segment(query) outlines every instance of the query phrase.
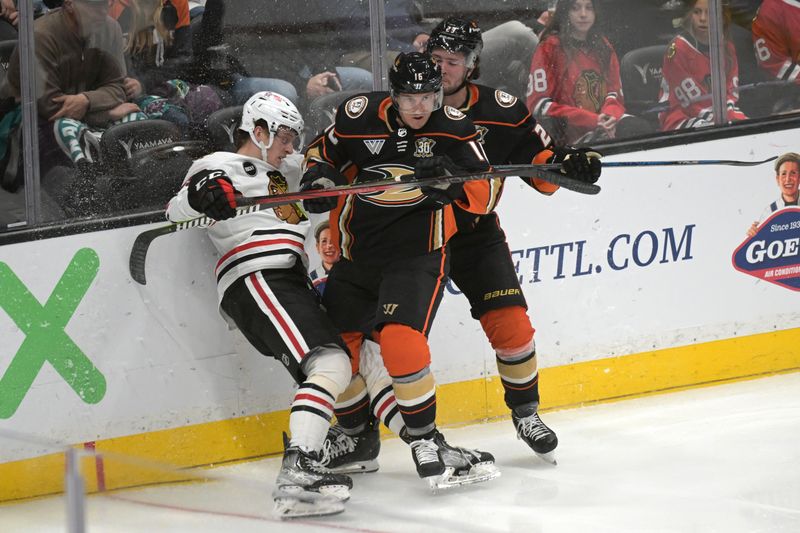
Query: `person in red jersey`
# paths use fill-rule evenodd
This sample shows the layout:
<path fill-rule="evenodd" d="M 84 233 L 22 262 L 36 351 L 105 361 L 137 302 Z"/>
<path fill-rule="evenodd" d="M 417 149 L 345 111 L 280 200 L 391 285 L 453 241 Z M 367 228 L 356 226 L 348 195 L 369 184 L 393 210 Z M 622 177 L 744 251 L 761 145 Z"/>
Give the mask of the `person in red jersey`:
<path fill-rule="evenodd" d="M 773 78 L 800 85 L 800 29 L 800 0 L 764 0 L 760 7 L 752 25 L 752 33 L 755 55 L 761 68 L 768 72 Z"/>
<path fill-rule="evenodd" d="M 663 62 L 663 74 L 660 101 L 669 104 L 668 110 L 659 114 L 661 129 L 665 131 L 700 127 L 712 125 L 714 121 L 711 94 L 711 61 L 709 55 L 709 15 L 708 0 L 692 0 L 683 19 L 683 29 L 671 42 L 667 48 Z M 726 121 L 746 120 L 746 115 L 737 107 L 738 95 L 738 63 L 734 44 L 729 40 L 725 40 L 726 82 Z M 726 11 L 725 29 L 728 24 L 728 16 Z"/>
<path fill-rule="evenodd" d="M 527 105 L 537 120 L 545 125 L 552 135 L 568 144 L 622 136 L 618 129 L 627 129 L 621 123 L 632 117 L 626 117 L 621 85 L 619 61 L 612 45 L 599 31 L 597 3 L 592 0 L 562 0 L 558 4 L 552 17 L 540 37 L 540 43 L 532 57 L 527 94 Z"/>

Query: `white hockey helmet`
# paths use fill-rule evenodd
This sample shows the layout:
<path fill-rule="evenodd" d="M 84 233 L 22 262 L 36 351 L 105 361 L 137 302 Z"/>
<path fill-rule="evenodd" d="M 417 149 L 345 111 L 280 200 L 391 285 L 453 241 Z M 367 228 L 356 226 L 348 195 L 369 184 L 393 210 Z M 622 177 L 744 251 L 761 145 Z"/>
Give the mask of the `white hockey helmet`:
<path fill-rule="evenodd" d="M 291 130 L 297 135 L 298 141 L 295 147 L 297 151 L 302 148 L 304 132 L 304 121 L 296 106 L 287 98 L 277 93 L 266 91 L 260 91 L 251 96 L 243 106 L 241 123 L 239 129 L 248 132 L 252 141 L 262 150 L 262 159 L 266 161 L 266 152 L 271 146 L 274 138 L 281 127 Z M 270 136 L 269 141 L 265 146 L 257 140 L 254 133 L 256 123 L 262 119 L 267 125 Z"/>

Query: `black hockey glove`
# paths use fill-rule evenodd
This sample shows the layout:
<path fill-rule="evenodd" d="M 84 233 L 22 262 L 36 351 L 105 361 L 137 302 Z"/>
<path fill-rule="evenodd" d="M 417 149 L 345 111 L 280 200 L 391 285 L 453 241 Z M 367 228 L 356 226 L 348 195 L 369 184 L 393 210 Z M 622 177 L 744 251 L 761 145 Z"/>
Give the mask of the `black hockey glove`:
<path fill-rule="evenodd" d="M 559 147 L 551 149 L 554 154 L 550 163 L 561 163 L 561 172 L 568 177 L 587 183 L 593 183 L 597 182 L 601 174 L 601 154 L 593 150 L 584 148 Z"/>
<path fill-rule="evenodd" d="M 423 158 L 418 161 L 415 166 L 414 178 L 418 180 L 427 178 L 448 176 L 460 173 L 466 170 L 457 166 L 448 155 L 445 155 L 427 158 Z M 455 200 L 463 196 L 463 183 L 447 183 L 444 182 L 436 185 L 422 186 L 420 189 L 428 198 L 437 209 L 449 204 Z"/>
<path fill-rule="evenodd" d="M 191 176 L 188 183 L 188 202 L 193 209 L 215 220 L 224 220 L 236 216 L 236 201 L 235 196 L 237 192 L 228 176 L 221 170 L 211 170 L 205 169 Z"/>
<path fill-rule="evenodd" d="M 300 182 L 300 191 L 305 191 L 327 189 L 337 186 L 347 185 L 347 179 L 337 170 L 328 164 L 318 163 L 305 172 Z M 331 210 L 335 208 L 338 202 L 338 196 L 330 196 L 307 199 L 303 201 L 304 208 L 311 213 L 323 213 Z"/>

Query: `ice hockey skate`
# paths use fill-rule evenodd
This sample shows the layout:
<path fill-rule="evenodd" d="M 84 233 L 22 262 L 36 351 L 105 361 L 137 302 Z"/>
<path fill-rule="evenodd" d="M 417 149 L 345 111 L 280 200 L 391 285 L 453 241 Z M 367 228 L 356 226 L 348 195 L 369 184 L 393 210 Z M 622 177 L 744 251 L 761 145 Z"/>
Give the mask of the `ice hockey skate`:
<path fill-rule="evenodd" d="M 336 424 L 330 428 L 323 444 L 322 458 L 320 464 L 330 471 L 336 473 L 344 474 L 376 472 L 379 467 L 377 459 L 380 449 L 380 440 L 379 427 L 375 420 L 368 422 L 364 430 L 360 433 L 352 436 L 345 433 L 342 427 Z"/>
<path fill-rule="evenodd" d="M 516 407 L 512 412 L 512 420 L 517 432 L 517 437 L 525 442 L 540 458 L 549 463 L 555 465 L 557 464 L 554 451 L 558 444 L 558 440 L 556 434 L 547 426 L 541 420 L 537 412 L 538 405 Z"/>
<path fill-rule="evenodd" d="M 344 509 L 344 502 L 349 499 L 353 481 L 348 476 L 328 472 L 320 465 L 314 453 L 306 451 L 298 447 L 287 447 L 285 452 L 273 495 L 275 506 L 274 511 L 277 516 L 283 519 L 311 516 L 323 516 L 341 513 Z"/>
<path fill-rule="evenodd" d="M 412 450 L 412 455 L 419 476 L 428 481 L 430 489 L 434 492 L 459 486 L 483 482 L 499 477 L 500 473 L 494 463 L 494 458 L 490 453 L 453 446 L 447 443 L 441 433 L 437 430 L 422 438 L 415 438 L 407 434 L 404 429 L 400 437 L 409 444 Z"/>

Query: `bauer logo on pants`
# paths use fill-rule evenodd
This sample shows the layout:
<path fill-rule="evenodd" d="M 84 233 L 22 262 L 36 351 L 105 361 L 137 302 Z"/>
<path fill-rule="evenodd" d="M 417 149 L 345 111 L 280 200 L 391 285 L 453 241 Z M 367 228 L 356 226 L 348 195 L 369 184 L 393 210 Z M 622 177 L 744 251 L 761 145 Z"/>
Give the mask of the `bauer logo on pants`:
<path fill-rule="evenodd" d="M 792 290 L 800 291 L 800 208 L 787 208 L 776 212 L 759 226 L 757 233 L 743 242 L 735 251 L 732 258 L 734 268 L 741 272 Z"/>

